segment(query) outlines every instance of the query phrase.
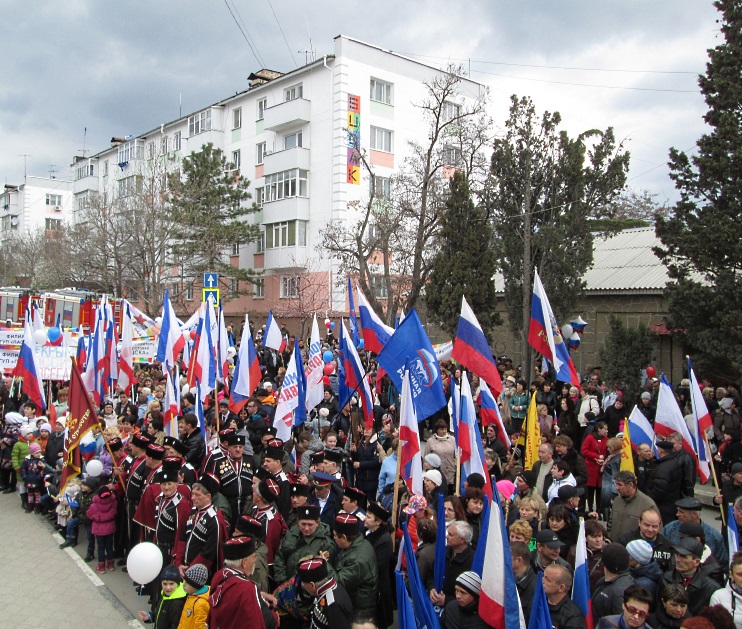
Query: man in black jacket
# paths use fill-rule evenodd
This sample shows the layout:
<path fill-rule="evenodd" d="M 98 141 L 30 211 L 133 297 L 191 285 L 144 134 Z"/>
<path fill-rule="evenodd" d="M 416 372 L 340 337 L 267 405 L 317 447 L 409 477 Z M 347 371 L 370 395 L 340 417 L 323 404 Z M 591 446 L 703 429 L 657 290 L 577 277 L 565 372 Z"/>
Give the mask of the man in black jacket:
<path fill-rule="evenodd" d="M 664 571 L 670 569 L 672 559 L 674 552 L 672 541 L 660 533 L 662 526 L 662 520 L 659 511 L 653 508 L 648 508 L 640 516 L 638 521 L 639 527 L 635 530 L 620 537 L 615 541 L 624 546 L 626 546 L 629 542 L 637 539 L 641 539 L 648 542 L 653 547 L 653 557 Z"/>
<path fill-rule="evenodd" d="M 511 543 L 511 561 L 517 589 L 520 597 L 521 605 L 526 625 L 528 625 L 537 579 L 530 562 L 531 557 L 528 545 L 522 542 Z"/>
<path fill-rule="evenodd" d="M 186 463 L 191 464 L 195 469 L 200 471 L 205 455 L 205 442 L 200 430 L 196 415 L 190 413 L 183 416 L 179 422 L 179 432 L 181 437 L 181 441 L 187 446 L 187 453 L 185 456 Z"/>
<path fill-rule="evenodd" d="M 546 567 L 543 574 L 543 585 L 546 596 L 553 627 L 560 629 L 585 629 L 586 625 L 584 616 L 578 607 L 571 599 L 569 595 L 573 580 L 570 570 L 558 564 L 553 564 Z"/>
<path fill-rule="evenodd" d="M 662 517 L 662 521 L 666 524 L 676 519 L 676 510 L 675 502 L 683 497 L 683 480 L 684 474 L 682 461 L 674 450 L 674 445 L 672 441 L 663 440 L 656 443 L 660 459 L 655 470 L 651 485 L 648 489 L 648 494 L 656 503 Z"/>
<path fill-rule="evenodd" d="M 699 569 L 703 552 L 703 544 L 694 538 L 684 536 L 674 548 L 675 569 L 664 573 L 658 585 L 659 593 L 670 583 L 680 584 L 688 594 L 689 604 L 688 609 L 694 617 L 701 609 L 709 604 L 712 594 L 719 588 L 718 583 L 706 575 Z"/>
<path fill-rule="evenodd" d="M 448 526 L 447 534 L 446 563 L 444 584 L 441 592 L 436 591 L 433 582 L 433 574 L 431 573 L 426 584 L 430 599 L 433 604 L 443 607 L 450 602 L 455 600 L 455 588 L 456 580 L 461 574 L 470 570 L 474 559 L 474 552 L 470 545 L 473 535 L 471 524 L 461 521 L 456 521 Z"/>
<path fill-rule="evenodd" d="M 694 497 L 694 490 L 696 482 L 696 465 L 694 457 L 689 454 L 684 448 L 682 435 L 677 432 L 672 432 L 667 438 L 673 445 L 673 452 L 677 454 L 678 458 L 681 463 L 682 469 L 681 492 L 683 497 Z"/>

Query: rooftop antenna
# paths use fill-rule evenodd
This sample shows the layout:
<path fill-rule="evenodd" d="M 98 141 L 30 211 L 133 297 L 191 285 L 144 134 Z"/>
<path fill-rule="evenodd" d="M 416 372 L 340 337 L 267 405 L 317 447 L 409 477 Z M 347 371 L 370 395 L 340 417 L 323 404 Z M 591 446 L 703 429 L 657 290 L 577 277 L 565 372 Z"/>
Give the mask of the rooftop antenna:
<path fill-rule="evenodd" d="M 25 154 L 18 155 L 24 158 L 24 183 L 26 182 L 27 176 L 27 158 L 32 156 L 31 155 Z"/>
<path fill-rule="evenodd" d="M 55 173 L 57 172 L 54 164 L 51 164 L 49 169 L 50 179 L 55 179 Z"/>
<path fill-rule="evenodd" d="M 315 61 L 315 52 L 313 46 L 311 34 L 311 30 L 309 25 L 308 18 L 306 11 L 305 12 L 305 20 L 307 28 L 309 41 L 309 51 L 298 51 L 301 52 L 305 52 L 305 63 L 308 64 L 306 53 L 309 52 L 311 55 L 311 61 Z"/>
<path fill-rule="evenodd" d="M 312 50 L 298 50 L 300 51 L 296 51 L 301 54 L 302 52 L 305 56 L 305 65 L 308 65 L 310 61 L 314 61 L 314 51 Z"/>
<path fill-rule="evenodd" d="M 183 117 L 182 116 L 182 93 L 183 92 L 179 93 L 179 118 Z"/>
<path fill-rule="evenodd" d="M 87 129 L 88 128 L 84 127 L 83 144 L 83 148 L 81 149 L 82 157 L 84 158 L 87 151 L 86 148 L 86 137 Z"/>

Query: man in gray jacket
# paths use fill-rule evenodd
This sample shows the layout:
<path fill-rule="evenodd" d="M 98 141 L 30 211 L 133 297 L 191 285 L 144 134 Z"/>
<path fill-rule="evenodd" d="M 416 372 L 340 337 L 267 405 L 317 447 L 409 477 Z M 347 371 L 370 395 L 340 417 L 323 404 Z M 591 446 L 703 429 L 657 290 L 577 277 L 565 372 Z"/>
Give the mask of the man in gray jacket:
<path fill-rule="evenodd" d="M 623 598 L 624 591 L 635 582 L 629 571 L 629 554 L 625 547 L 615 542 L 604 546 L 602 553 L 604 572 L 604 577 L 599 580 L 595 587 L 592 598 L 593 622 L 595 626 L 603 616 L 622 614 Z"/>
<path fill-rule="evenodd" d="M 636 476 L 631 471 L 620 471 L 615 478 L 615 484 L 618 494 L 612 501 L 611 517 L 609 522 L 608 533 L 611 540 L 618 541 L 621 536 L 634 530 L 638 519 L 645 510 L 651 508 L 657 509 L 655 501 L 639 490 Z"/>

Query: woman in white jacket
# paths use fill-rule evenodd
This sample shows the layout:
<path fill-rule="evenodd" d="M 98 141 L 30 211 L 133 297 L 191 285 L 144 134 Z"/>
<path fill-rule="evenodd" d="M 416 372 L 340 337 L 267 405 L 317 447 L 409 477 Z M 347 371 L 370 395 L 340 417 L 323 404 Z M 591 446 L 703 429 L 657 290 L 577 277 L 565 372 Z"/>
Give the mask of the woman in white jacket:
<path fill-rule="evenodd" d="M 735 552 L 732 558 L 730 568 L 730 578 L 725 588 L 717 590 L 712 596 L 709 604 L 710 606 L 721 605 L 729 611 L 732 615 L 737 629 L 742 629 L 742 552 Z"/>

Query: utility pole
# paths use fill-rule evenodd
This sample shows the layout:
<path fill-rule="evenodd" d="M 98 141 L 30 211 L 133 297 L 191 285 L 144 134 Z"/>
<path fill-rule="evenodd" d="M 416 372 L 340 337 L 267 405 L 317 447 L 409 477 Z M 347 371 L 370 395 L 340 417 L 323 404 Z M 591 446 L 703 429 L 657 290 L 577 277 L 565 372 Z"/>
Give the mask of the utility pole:
<path fill-rule="evenodd" d="M 532 378 L 531 369 L 531 353 L 528 341 L 528 332 L 530 325 L 530 309 L 532 277 L 531 266 L 531 159 L 530 148 L 527 148 L 525 154 L 525 176 L 523 196 L 523 248 L 522 303 L 522 327 L 521 354 L 522 367 L 521 377 L 529 384 Z"/>
<path fill-rule="evenodd" d="M 26 183 L 27 175 L 27 158 L 31 157 L 31 155 L 25 154 L 18 155 L 24 158 L 24 183 Z"/>

